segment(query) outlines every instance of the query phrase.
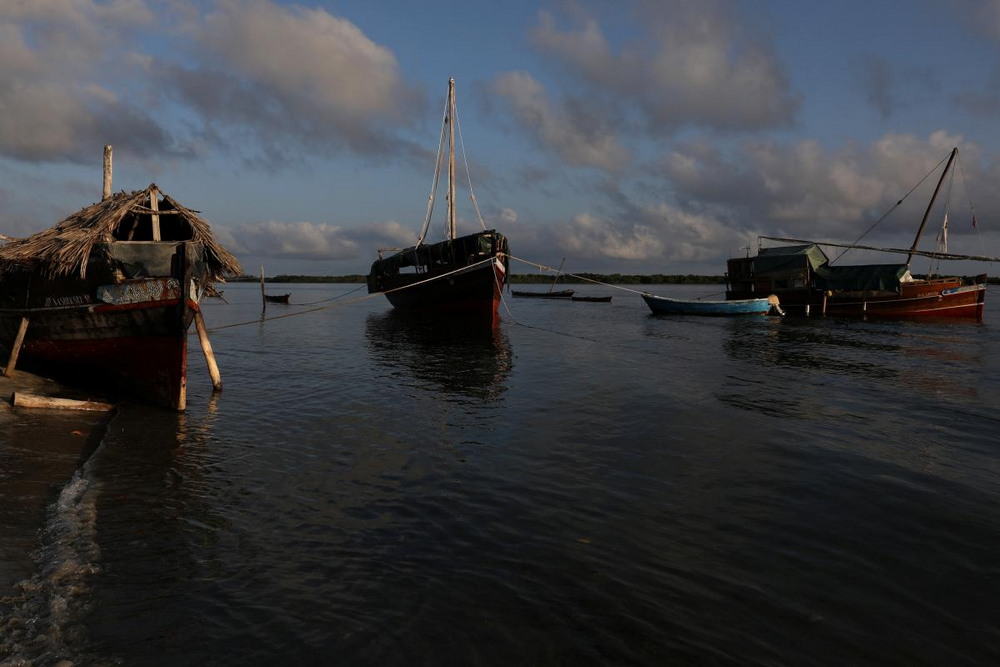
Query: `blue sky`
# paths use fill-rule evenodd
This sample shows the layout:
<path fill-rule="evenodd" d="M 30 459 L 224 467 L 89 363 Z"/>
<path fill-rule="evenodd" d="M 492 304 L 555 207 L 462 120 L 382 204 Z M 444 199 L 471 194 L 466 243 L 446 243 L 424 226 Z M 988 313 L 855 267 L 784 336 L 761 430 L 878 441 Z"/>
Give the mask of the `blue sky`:
<path fill-rule="evenodd" d="M 102 146 L 114 144 L 116 190 L 132 190 L 155 182 L 172 197 L 201 212 L 250 273 L 365 274 L 378 248 L 412 244 L 424 218 L 448 77 L 457 81 L 459 119 L 476 199 L 488 225 L 508 234 L 515 257 L 579 272 L 722 274 L 726 258 L 757 242 L 759 234 L 849 242 L 861 235 L 958 145 L 961 159 L 948 199 L 950 249 L 954 252 L 1000 255 L 1000 0 L 839 2 L 745 1 L 502 2 L 470 0 L 291 2 L 272 0 L 18 0 L 0 3 L 0 233 L 19 237 L 45 228 L 100 197 Z M 908 248 L 933 186 L 933 175 L 864 240 L 873 245 Z M 478 226 L 461 173 L 460 230 L 470 232 Z M 439 205 L 430 238 L 438 241 L 445 225 Z M 890 258 L 858 255 L 857 261 L 894 261 Z M 983 265 L 953 270 L 996 272 Z M 939 227 L 944 208 L 929 223 Z M 935 228 L 921 247 L 932 247 Z"/>

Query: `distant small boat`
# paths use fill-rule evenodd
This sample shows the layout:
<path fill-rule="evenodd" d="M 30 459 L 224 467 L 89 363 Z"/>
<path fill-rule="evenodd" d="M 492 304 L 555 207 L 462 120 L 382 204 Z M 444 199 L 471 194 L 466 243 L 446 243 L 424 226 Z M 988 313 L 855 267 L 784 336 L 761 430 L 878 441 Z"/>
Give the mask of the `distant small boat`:
<path fill-rule="evenodd" d="M 572 296 L 572 301 L 591 302 L 599 302 L 606 303 L 611 302 L 612 298 L 611 296 Z"/>
<path fill-rule="evenodd" d="M 512 295 L 519 297 L 549 298 L 562 299 L 572 298 L 575 292 L 575 291 L 567 288 L 566 290 L 550 291 L 546 292 L 522 291 L 512 290 Z"/>
<path fill-rule="evenodd" d="M 781 314 L 778 298 L 773 295 L 763 298 L 721 301 L 717 300 L 685 300 L 673 299 L 645 293 L 641 296 L 654 314 L 669 314 L 715 316 L 744 315 L 767 315 L 773 311 Z"/>
<path fill-rule="evenodd" d="M 290 293 L 288 293 L 281 295 L 264 295 L 264 301 L 271 303 L 282 303 L 287 304 L 289 303 Z"/>

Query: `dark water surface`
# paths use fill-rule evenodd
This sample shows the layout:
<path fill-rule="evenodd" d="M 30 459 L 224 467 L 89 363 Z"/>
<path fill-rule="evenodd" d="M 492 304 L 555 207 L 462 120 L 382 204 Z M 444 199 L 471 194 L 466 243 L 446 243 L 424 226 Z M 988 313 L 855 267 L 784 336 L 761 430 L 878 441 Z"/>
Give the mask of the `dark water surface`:
<path fill-rule="evenodd" d="M 346 295 L 334 303 L 267 307 L 269 317 L 343 303 L 299 316 L 218 329 L 260 317 L 257 286 L 236 284 L 204 309 L 226 389 L 214 396 L 194 337 L 187 412 L 181 416 L 127 403 L 102 426 L 96 451 L 58 449 L 58 418 L 9 414 L 0 445 L 4 506 L 0 511 L 0 584 L 20 583 L 0 590 L 0 658 L 5 664 L 146 665 L 587 665 L 740 664 L 991 665 L 1000 663 L 1000 361 L 1000 293 L 990 290 L 986 323 L 887 323 L 815 319 L 651 317 L 638 295 L 593 286 L 581 292 L 615 295 L 612 304 L 507 299 L 511 310 L 493 331 L 399 317 L 382 298 L 352 303 L 355 285 L 293 285 L 281 288 L 300 304 Z M 7 491 L 8 478 L 32 479 L 54 489 L 43 504 Z M 719 288 L 663 286 L 651 290 L 670 297 L 704 294 Z M 55 451 L 52 457 L 15 455 L 36 443 Z"/>

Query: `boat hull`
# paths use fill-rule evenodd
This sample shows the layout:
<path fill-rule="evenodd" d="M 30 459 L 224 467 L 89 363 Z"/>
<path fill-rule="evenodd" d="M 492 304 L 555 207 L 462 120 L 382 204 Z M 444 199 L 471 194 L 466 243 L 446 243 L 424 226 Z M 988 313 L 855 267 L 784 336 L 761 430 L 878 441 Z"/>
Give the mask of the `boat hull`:
<path fill-rule="evenodd" d="M 28 321 L 15 368 L 26 368 L 76 386 L 99 388 L 171 409 L 182 410 L 186 408 L 187 331 L 199 310 L 199 301 L 206 284 L 202 248 L 194 243 L 153 244 L 131 249 L 133 257 L 160 258 L 170 275 L 126 278 L 116 282 L 104 282 L 101 277 L 111 275 L 103 266 L 93 266 L 88 278 L 46 280 L 38 276 L 11 276 L 0 283 L 0 341 L 9 352 L 14 348 L 21 322 Z"/>
<path fill-rule="evenodd" d="M 767 298 L 760 298 L 741 300 L 715 301 L 681 300 L 647 294 L 641 294 L 644 300 L 654 314 L 685 315 L 714 316 L 767 315 L 772 311 L 773 303 Z"/>
<path fill-rule="evenodd" d="M 540 298 L 553 299 L 567 299 L 572 298 L 575 292 L 574 290 L 563 290 L 548 292 L 542 292 L 524 291 L 512 290 L 511 294 L 516 297 Z"/>
<path fill-rule="evenodd" d="M 446 314 L 496 316 L 501 296 L 501 289 L 507 275 L 501 263 L 496 261 L 447 275 L 448 271 L 431 272 L 427 274 L 400 274 L 387 284 L 386 296 L 391 305 L 399 310 Z"/>
<path fill-rule="evenodd" d="M 289 294 L 277 295 L 264 295 L 264 301 L 268 303 L 277 303 L 288 304 L 290 297 L 290 292 Z"/>
<path fill-rule="evenodd" d="M 383 292 L 393 307 L 403 311 L 496 318 L 503 288 L 508 275 L 506 237 L 491 230 L 448 241 L 408 249 L 390 257 L 375 261 L 367 278 L 368 293 Z M 412 271 L 400 271 L 411 266 Z"/>
<path fill-rule="evenodd" d="M 945 318 L 982 320 L 985 306 L 986 286 L 984 282 L 964 286 L 960 277 L 927 280 L 919 280 L 901 284 L 899 292 L 882 293 L 872 292 L 838 292 L 826 293 L 816 290 L 793 290 L 778 292 L 783 309 L 794 315 L 819 315 L 891 319 Z M 727 293 L 737 299 L 745 294 L 739 292 Z"/>

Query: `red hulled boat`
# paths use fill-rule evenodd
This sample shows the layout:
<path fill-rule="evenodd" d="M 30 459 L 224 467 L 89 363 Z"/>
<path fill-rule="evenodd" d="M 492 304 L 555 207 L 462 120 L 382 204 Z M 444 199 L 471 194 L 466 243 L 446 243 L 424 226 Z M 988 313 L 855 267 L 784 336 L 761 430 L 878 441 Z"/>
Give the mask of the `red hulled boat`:
<path fill-rule="evenodd" d="M 448 96 L 431 195 L 425 220 L 416 245 L 383 257 L 384 250 L 380 250 L 367 278 L 368 293 L 383 293 L 395 308 L 409 312 L 473 315 L 495 320 L 503 286 L 506 282 L 509 268 L 507 237 L 495 230 L 487 230 L 480 219 L 483 231 L 459 237 L 456 232 L 455 187 L 455 102 L 454 79 L 449 79 Z M 434 194 L 444 160 L 446 139 L 448 172 L 447 209 L 448 235 L 446 240 L 430 244 L 424 243 L 433 212 Z"/>
<path fill-rule="evenodd" d="M 917 278 L 910 273 L 910 262 L 915 255 L 938 259 L 996 261 L 1000 258 L 950 254 L 944 248 L 940 251 L 920 251 L 918 245 L 929 216 L 957 153 L 957 148 L 951 152 L 922 220 L 910 249 L 880 248 L 855 244 L 819 242 L 764 236 L 759 238 L 795 244 L 758 249 L 757 256 L 729 259 L 727 265 L 727 300 L 739 300 L 757 298 L 773 294 L 779 298 L 782 308 L 790 314 L 822 314 L 851 317 L 888 318 L 966 318 L 981 320 L 984 312 L 987 276 L 983 274 L 968 280 L 958 276 Z M 898 264 L 833 265 L 820 246 L 870 250 L 907 254 L 907 262 Z M 946 241 L 946 218 L 942 238 Z"/>
<path fill-rule="evenodd" d="M 200 300 L 212 282 L 240 273 L 240 263 L 214 240 L 207 222 L 151 185 L 144 190 L 112 195 L 78 212 L 52 228 L 23 239 L 11 240 L 0 248 L 0 341 L 9 349 L 8 375 L 16 361 L 55 378 L 92 385 L 110 385 L 121 393 L 136 396 L 165 407 L 183 411 L 186 401 L 187 333 L 192 321 L 200 320 Z M 205 349 L 211 370 L 214 364 L 209 347 Z"/>

